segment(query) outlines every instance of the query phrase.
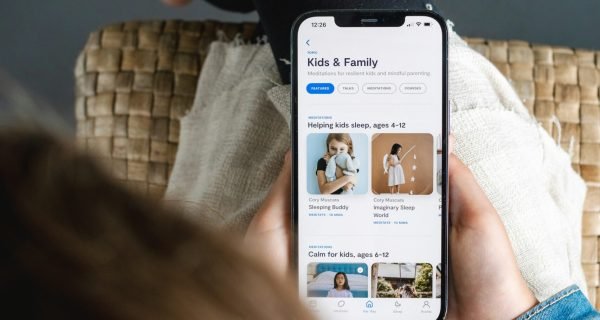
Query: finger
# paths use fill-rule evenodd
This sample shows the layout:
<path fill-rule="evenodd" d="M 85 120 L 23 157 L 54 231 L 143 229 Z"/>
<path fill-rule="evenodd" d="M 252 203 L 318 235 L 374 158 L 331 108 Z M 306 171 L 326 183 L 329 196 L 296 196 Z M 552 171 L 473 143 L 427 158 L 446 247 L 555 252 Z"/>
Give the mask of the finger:
<path fill-rule="evenodd" d="M 171 6 L 183 6 L 188 4 L 192 0 L 162 0 L 163 2 L 164 3 Z"/>
<path fill-rule="evenodd" d="M 454 136 L 452 135 L 454 134 L 450 134 L 448 138 L 448 146 L 449 152 L 447 153 L 453 153 L 454 149 L 454 146 L 456 141 Z"/>
<path fill-rule="evenodd" d="M 278 228 L 289 222 L 289 213 L 291 206 L 291 153 L 289 150 L 284 157 L 284 163 L 281 169 L 279 176 L 273 184 L 270 191 L 258 212 L 252 221 L 253 227 L 258 229 L 255 231 L 263 232 Z"/>
<path fill-rule="evenodd" d="M 449 207 L 451 222 L 454 226 L 471 227 L 475 227 L 482 223 L 487 224 L 487 221 L 482 221 L 482 219 L 488 219 L 490 215 L 497 217 L 496 211 L 479 185 L 471 172 L 456 155 L 450 153 L 448 162 L 449 170 L 448 174 L 450 191 Z"/>
<path fill-rule="evenodd" d="M 452 256 L 450 261 L 452 265 L 450 281 L 454 301 L 460 305 L 468 305 L 467 300 L 473 298 L 466 292 L 479 292 L 490 288 L 491 292 L 509 292 L 514 296 L 518 296 L 517 303 L 512 303 L 497 307 L 498 309 L 523 311 L 507 315 L 507 318 L 514 318 L 524 311 L 532 307 L 536 302 L 535 298 L 529 289 L 519 270 L 508 236 L 500 217 L 471 172 L 453 153 L 449 155 L 449 165 L 450 200 L 449 207 L 451 224 L 450 237 Z M 486 289 L 481 289 L 480 278 L 485 278 L 488 284 Z M 448 314 L 458 318 L 458 313 L 456 309 Z"/>

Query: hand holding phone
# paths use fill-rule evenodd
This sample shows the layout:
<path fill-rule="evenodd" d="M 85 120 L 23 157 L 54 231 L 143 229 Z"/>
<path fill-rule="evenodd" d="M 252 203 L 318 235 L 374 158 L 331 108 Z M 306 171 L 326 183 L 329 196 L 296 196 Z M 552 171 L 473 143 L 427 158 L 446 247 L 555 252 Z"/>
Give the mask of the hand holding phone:
<path fill-rule="evenodd" d="M 521 275 L 506 232 L 498 214 L 467 167 L 455 156 L 455 155 L 449 154 L 449 184 L 452 189 L 449 208 L 451 221 L 450 234 L 450 252 L 452 259 L 451 287 L 449 298 L 448 319 L 463 319 L 467 318 L 478 319 L 490 318 L 494 315 L 500 315 L 508 319 L 515 319 L 538 302 Z"/>
<path fill-rule="evenodd" d="M 452 243 L 453 269 L 447 319 L 463 319 L 467 313 L 475 318 L 484 318 L 494 314 L 501 314 L 509 318 L 515 318 L 538 302 L 519 273 L 504 228 L 495 211 L 470 172 L 459 159 L 452 155 L 452 143 L 449 143 L 449 185 L 452 189 L 449 213 L 453 222 L 450 232 Z M 289 246 L 290 228 L 289 220 L 291 173 L 291 155 L 287 153 L 279 177 L 274 183 L 266 200 L 255 216 L 246 235 L 246 245 L 251 254 L 263 261 L 285 280 L 289 279 L 289 264 L 291 253 Z M 501 294 L 508 289 L 510 295 Z M 484 252 L 494 252 L 490 255 Z M 486 273 L 479 272 L 486 269 Z"/>

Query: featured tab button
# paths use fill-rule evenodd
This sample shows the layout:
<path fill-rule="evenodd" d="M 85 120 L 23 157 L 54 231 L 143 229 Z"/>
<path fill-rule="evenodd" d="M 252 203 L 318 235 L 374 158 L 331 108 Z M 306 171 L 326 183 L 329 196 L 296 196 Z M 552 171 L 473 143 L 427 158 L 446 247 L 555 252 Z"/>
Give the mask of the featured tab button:
<path fill-rule="evenodd" d="M 310 94 L 330 94 L 334 92 L 334 85 L 330 83 L 309 83 L 307 86 L 307 92 Z"/>

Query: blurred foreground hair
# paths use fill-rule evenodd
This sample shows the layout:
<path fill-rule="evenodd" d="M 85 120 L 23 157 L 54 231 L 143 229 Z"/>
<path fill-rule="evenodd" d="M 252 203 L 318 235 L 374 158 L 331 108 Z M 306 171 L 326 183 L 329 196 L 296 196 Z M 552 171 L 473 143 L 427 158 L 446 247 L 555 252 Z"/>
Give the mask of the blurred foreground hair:
<path fill-rule="evenodd" d="M 2 129 L 0 133 L 0 251 L 0 307 L 7 318 L 34 319 L 309 319 L 292 289 L 284 286 L 261 265 L 249 257 L 229 239 L 213 233 L 152 201 L 133 195 L 115 183 L 86 156 L 78 153 L 72 146 L 46 134 Z"/>

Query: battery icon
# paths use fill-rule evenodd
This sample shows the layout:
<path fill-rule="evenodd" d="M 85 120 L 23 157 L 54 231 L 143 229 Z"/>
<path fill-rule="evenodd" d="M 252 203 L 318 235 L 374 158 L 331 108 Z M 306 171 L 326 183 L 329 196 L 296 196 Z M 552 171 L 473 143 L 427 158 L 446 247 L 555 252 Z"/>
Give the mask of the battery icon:
<path fill-rule="evenodd" d="M 425 21 L 424 26 L 430 26 L 430 22 L 426 22 Z"/>

